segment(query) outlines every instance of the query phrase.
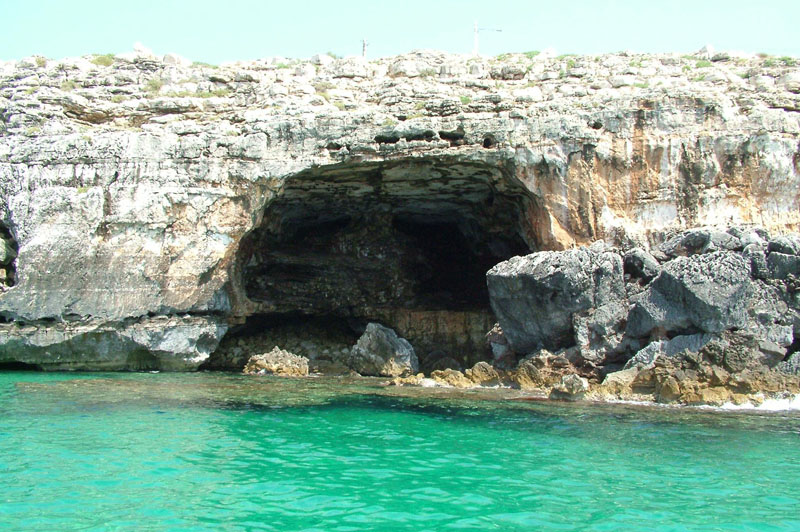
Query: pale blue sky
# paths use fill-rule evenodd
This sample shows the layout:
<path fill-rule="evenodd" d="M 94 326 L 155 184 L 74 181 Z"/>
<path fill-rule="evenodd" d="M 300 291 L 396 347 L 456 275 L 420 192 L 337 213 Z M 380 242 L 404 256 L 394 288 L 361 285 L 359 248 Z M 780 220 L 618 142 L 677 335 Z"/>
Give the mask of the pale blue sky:
<path fill-rule="evenodd" d="M 348 1 L 286 0 L 281 2 L 236 0 L 0 0 L 1 33 L 0 58 L 6 60 L 37 54 L 58 58 L 94 53 L 119 53 L 131 50 L 137 40 L 160 54 L 173 51 L 194 60 L 214 63 L 271 56 L 305 57 L 330 51 L 340 55 L 360 55 L 362 38 L 369 40 L 369 57 L 388 56 L 424 47 L 468 54 L 472 48 L 472 28 L 475 18 L 481 27 L 503 29 L 501 33 L 488 31 L 480 33 L 481 54 L 494 55 L 505 52 L 554 48 L 560 53 L 598 53 L 625 50 L 644 52 L 692 52 L 710 42 L 715 48 L 800 56 L 800 0 L 675 0 L 671 1 L 627 0 L 529 0 L 394 0 Z"/>

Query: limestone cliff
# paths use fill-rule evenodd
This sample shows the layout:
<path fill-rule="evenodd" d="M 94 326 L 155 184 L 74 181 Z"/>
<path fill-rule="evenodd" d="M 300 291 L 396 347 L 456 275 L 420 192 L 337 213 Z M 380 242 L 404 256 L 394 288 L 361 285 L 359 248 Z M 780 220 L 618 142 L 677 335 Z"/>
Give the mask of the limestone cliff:
<path fill-rule="evenodd" d="M 483 345 L 482 335 L 493 323 L 482 275 L 497 262 L 532 250 L 563 249 L 602 238 L 626 248 L 651 245 L 686 227 L 755 223 L 775 233 L 800 229 L 800 71 L 789 59 L 622 54 L 578 57 L 514 54 L 488 59 L 419 52 L 371 61 L 318 56 L 309 61 L 266 60 L 215 67 L 138 54 L 58 60 L 35 58 L 0 65 L 0 312 L 0 361 L 28 362 L 48 368 L 195 368 L 208 358 L 230 326 L 240 326 L 249 316 L 321 316 L 388 323 L 425 351 L 443 347 L 462 360 Z"/>

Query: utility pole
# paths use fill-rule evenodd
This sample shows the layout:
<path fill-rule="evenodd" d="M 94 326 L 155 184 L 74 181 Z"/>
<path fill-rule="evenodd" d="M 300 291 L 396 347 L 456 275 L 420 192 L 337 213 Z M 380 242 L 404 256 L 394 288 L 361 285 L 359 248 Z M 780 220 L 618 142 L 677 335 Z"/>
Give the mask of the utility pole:
<path fill-rule="evenodd" d="M 366 58 L 367 54 L 367 47 L 369 43 L 368 42 L 366 39 L 362 39 L 362 57 Z"/>
<path fill-rule="evenodd" d="M 488 28 L 479 28 L 477 20 L 475 19 L 473 29 L 473 56 L 479 56 L 479 31 L 487 31 L 502 32 L 502 29 Z"/>

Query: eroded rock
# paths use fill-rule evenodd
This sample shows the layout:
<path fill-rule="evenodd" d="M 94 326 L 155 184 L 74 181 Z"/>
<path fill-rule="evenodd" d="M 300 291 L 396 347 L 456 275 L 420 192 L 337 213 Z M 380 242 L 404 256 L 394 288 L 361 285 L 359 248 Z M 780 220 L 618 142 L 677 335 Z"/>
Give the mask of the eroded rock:
<path fill-rule="evenodd" d="M 411 344 L 406 340 L 397 336 L 393 330 L 376 323 L 370 323 L 356 344 L 351 349 L 347 363 L 350 368 L 362 375 L 395 377 L 417 373 L 419 366 L 417 357 Z"/>
<path fill-rule="evenodd" d="M 245 374 L 254 375 L 300 376 L 306 376 L 309 372 L 309 362 L 307 358 L 299 356 L 279 348 L 276 345 L 270 352 L 252 356 L 248 361 L 243 371 Z"/>

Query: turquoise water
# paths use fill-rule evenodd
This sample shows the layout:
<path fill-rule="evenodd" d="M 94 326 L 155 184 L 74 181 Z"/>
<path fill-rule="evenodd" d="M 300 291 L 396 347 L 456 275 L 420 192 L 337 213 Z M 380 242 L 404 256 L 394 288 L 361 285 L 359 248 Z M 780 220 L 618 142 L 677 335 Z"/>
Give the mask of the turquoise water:
<path fill-rule="evenodd" d="M 71 374 L 0 373 L 0 529 L 17 530 L 552 530 L 800 530 L 800 417 L 796 414 L 752 414 L 521 402 L 513 392 L 454 392 L 378 387 L 376 381 L 298 380 L 207 374 Z"/>

